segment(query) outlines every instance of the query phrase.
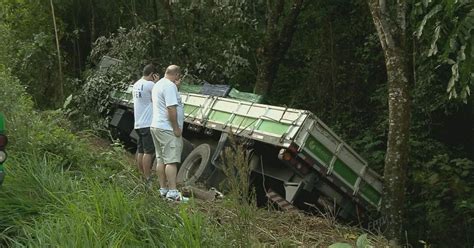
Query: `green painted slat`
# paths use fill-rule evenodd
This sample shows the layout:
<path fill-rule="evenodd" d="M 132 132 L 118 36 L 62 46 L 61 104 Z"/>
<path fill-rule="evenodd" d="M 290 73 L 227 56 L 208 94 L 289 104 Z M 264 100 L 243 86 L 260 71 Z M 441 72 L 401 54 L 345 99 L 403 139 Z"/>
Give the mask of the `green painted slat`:
<path fill-rule="evenodd" d="M 364 196 L 371 202 L 375 205 L 377 206 L 381 198 L 381 194 L 370 185 L 366 183 L 363 183 L 363 184 L 361 187 L 359 192 Z"/>
<path fill-rule="evenodd" d="M 239 126 L 242 128 L 252 128 L 256 123 L 256 119 L 248 117 L 237 115 L 236 115 L 232 121 L 231 125 L 239 127 L 237 126 Z"/>
<path fill-rule="evenodd" d="M 195 115 L 199 113 L 199 107 L 197 106 L 188 105 L 184 105 L 184 111 L 185 115 L 189 115 L 190 114 Z"/>
<path fill-rule="evenodd" d="M 345 180 L 352 186 L 355 186 L 358 176 L 353 170 L 341 161 L 338 158 L 334 164 L 334 172 L 335 172 Z"/>
<path fill-rule="evenodd" d="M 278 122 L 266 120 L 263 120 L 261 124 L 257 129 L 257 130 L 266 132 L 278 135 L 279 136 L 280 136 L 287 132 L 289 125 L 286 125 Z"/>
<path fill-rule="evenodd" d="M 282 124 L 274 121 L 267 120 L 263 120 L 259 126 L 254 130 L 268 133 L 273 134 L 277 136 L 280 136 L 285 133 L 288 129 L 289 125 Z M 235 116 L 230 124 L 235 127 L 245 128 L 249 129 L 253 129 L 258 122 L 257 118 L 248 117 L 240 115 L 235 115 Z M 221 123 L 225 123 L 231 118 L 231 114 L 223 111 L 212 110 L 209 116 L 209 120 Z"/>
<path fill-rule="evenodd" d="M 306 148 L 319 158 L 324 164 L 322 164 L 326 167 L 329 165 L 333 155 L 323 144 L 318 141 L 312 136 L 308 136 L 305 146 L 305 148 Z"/>
<path fill-rule="evenodd" d="M 231 114 L 229 113 L 218 111 L 214 111 L 214 110 L 210 112 L 209 116 L 209 120 L 221 123 L 226 123 L 229 119 L 231 116 Z"/>

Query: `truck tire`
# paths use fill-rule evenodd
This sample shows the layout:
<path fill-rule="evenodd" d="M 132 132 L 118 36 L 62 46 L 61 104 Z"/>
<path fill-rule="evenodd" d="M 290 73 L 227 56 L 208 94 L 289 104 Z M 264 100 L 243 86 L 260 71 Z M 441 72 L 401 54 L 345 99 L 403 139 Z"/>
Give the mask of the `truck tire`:
<path fill-rule="evenodd" d="M 194 149 L 187 157 L 182 164 L 177 175 L 177 184 L 192 185 L 198 182 L 204 182 L 209 177 L 212 172 L 212 167 L 211 163 L 212 151 L 210 144 L 201 144 Z"/>
<path fill-rule="evenodd" d="M 193 151 L 194 147 L 194 146 L 191 142 L 184 138 L 183 139 L 183 148 L 181 156 L 181 160 L 183 164 L 185 160 L 189 154 Z"/>

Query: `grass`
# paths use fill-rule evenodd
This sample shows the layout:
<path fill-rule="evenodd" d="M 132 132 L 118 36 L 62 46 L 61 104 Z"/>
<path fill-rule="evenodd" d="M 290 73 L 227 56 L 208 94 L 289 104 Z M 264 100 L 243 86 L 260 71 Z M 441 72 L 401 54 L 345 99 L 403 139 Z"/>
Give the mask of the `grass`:
<path fill-rule="evenodd" d="M 228 195 L 227 200 L 224 204 L 224 209 L 229 209 L 229 222 L 232 229 L 232 246 L 237 247 L 250 247 L 258 242 L 258 238 L 254 235 L 256 232 L 256 226 L 254 225 L 258 211 L 257 212 L 255 197 L 255 192 L 250 192 L 250 179 L 251 169 L 247 160 L 246 148 L 238 143 L 236 136 L 230 135 L 229 140 L 230 146 L 224 149 L 224 155 L 222 159 L 225 163 L 223 171 L 227 178 L 225 187 L 222 187 L 228 189 Z"/>
<path fill-rule="evenodd" d="M 46 154 L 41 155 L 24 153 L 23 155 L 13 158 L 9 162 L 9 175 L 0 192 L 0 213 L 2 234 L 0 238 L 4 245 L 15 247 L 149 247 L 205 247 L 209 244 L 220 242 L 213 225 L 205 226 L 208 222 L 202 213 L 191 213 L 188 209 L 193 205 L 174 206 L 160 199 L 157 193 L 149 191 L 135 179 L 133 171 L 128 169 L 120 171 L 121 175 L 110 177 L 112 173 L 93 169 L 80 174 L 62 169 L 60 160 L 54 156 Z"/>

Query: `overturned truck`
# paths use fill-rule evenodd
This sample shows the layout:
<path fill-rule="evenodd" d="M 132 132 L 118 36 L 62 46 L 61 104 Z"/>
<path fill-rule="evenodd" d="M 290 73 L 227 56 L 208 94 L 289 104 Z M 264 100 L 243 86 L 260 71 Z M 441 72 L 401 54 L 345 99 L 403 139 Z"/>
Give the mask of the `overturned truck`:
<path fill-rule="evenodd" d="M 239 99 L 229 97 L 230 89 L 204 90 L 205 87 L 200 86 L 200 90 L 193 87 L 181 87 L 181 96 L 184 104 L 185 120 L 183 136 L 196 147 L 188 154 L 184 155 L 185 159 L 181 165 L 178 174 L 178 181 L 187 184 L 200 182 L 217 188 L 225 179 L 221 156 L 225 147 L 229 146 L 230 137 L 236 138 L 245 144 L 247 161 L 252 170 L 252 184 L 256 187 L 257 201 L 261 204 L 270 199 L 283 208 L 289 205 L 302 209 L 322 208 L 331 210 L 340 217 L 344 219 L 364 218 L 368 212 L 377 212 L 381 206 L 382 184 L 380 176 L 368 167 L 368 163 L 316 116 L 311 111 L 262 104 L 257 102 L 258 98 L 244 96 Z M 117 105 L 110 125 L 133 140 L 137 137 L 133 130 L 133 101 L 131 87 L 127 90 L 114 92 L 112 97 Z M 212 89 L 213 85 L 208 85 L 208 89 Z"/>

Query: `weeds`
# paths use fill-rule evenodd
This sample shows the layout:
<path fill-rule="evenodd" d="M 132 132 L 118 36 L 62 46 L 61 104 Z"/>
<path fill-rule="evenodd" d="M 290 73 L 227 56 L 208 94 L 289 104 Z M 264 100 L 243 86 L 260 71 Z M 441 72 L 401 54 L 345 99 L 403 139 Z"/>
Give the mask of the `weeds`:
<path fill-rule="evenodd" d="M 254 192 L 250 192 L 250 177 L 251 169 L 247 160 L 245 147 L 237 143 L 236 139 L 232 136 L 230 136 L 230 146 L 225 148 L 223 159 L 225 162 L 223 173 L 227 176 L 226 185 L 229 189 L 229 193 L 227 198 L 229 202 L 229 206 L 233 211 L 234 214 L 230 220 L 233 231 L 230 233 L 234 234 L 233 241 L 233 246 L 240 247 L 250 247 L 255 241 L 255 221 L 256 211 L 255 196 Z"/>
<path fill-rule="evenodd" d="M 0 192 L 1 204 L 0 208 L 1 228 L 0 244 L 15 247 L 149 247 L 210 247 L 223 235 L 216 235 L 217 229 L 204 220 L 207 219 L 200 213 L 190 213 L 187 206 L 181 206 L 177 209 L 160 199 L 158 194 L 148 193 L 144 190 L 131 191 L 130 187 L 135 179 L 119 176 L 108 178 L 111 171 L 94 169 L 94 167 L 84 168 L 84 175 L 79 177 L 74 173 L 63 169 L 59 158 L 51 154 L 38 155 L 25 153 L 20 156 L 15 156 L 10 162 L 11 168 L 8 179 Z M 125 170 L 122 175 L 129 173 Z"/>

